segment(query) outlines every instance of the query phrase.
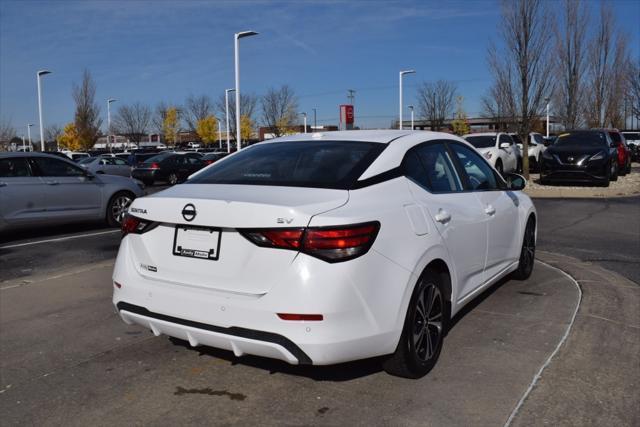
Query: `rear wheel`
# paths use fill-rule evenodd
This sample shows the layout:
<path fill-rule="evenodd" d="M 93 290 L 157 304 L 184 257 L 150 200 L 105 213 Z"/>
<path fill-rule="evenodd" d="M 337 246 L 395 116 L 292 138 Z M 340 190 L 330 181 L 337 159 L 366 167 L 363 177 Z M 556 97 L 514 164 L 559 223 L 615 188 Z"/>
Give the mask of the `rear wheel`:
<path fill-rule="evenodd" d="M 443 340 L 448 326 L 449 312 L 445 296 L 445 289 L 442 275 L 436 271 L 427 269 L 421 277 L 414 290 L 407 310 L 404 327 L 396 351 L 384 363 L 384 368 L 387 373 L 406 378 L 419 378 L 424 376 L 435 366 L 442 348 Z"/>
<path fill-rule="evenodd" d="M 174 185 L 178 183 L 178 178 L 176 174 L 174 173 L 170 173 L 168 177 L 168 181 L 170 185 Z"/>
<path fill-rule="evenodd" d="M 525 280 L 529 278 L 532 272 L 535 258 L 535 219 L 531 216 L 528 221 L 525 229 L 519 262 L 518 269 L 512 273 L 512 277 L 517 280 Z"/>
<path fill-rule="evenodd" d="M 617 181 L 618 179 L 619 174 L 618 163 L 616 162 L 614 162 L 613 167 L 613 171 L 612 171 L 610 180 L 613 181 Z"/>
<path fill-rule="evenodd" d="M 106 214 L 106 222 L 111 227 L 119 227 L 122 222 L 130 204 L 135 198 L 134 194 L 127 191 L 122 191 L 114 194 L 108 202 Z"/>

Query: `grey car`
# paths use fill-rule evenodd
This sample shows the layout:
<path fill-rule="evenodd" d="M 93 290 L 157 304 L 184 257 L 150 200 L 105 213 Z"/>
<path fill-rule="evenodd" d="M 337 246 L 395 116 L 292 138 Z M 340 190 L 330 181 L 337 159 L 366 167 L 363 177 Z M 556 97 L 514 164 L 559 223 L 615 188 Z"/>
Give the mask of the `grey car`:
<path fill-rule="evenodd" d="M 0 153 L 0 232 L 22 227 L 40 225 L 51 225 L 81 221 L 104 220 L 111 226 L 119 226 L 132 200 L 144 194 L 142 183 L 129 178 L 88 172 L 73 162 L 59 157 L 41 153 Z"/>
<path fill-rule="evenodd" d="M 93 157 L 81 159 L 78 163 L 81 167 L 94 174 L 101 174 L 116 175 L 130 177 L 131 173 L 131 166 L 123 159 L 113 156 L 96 156 L 98 157 Z"/>

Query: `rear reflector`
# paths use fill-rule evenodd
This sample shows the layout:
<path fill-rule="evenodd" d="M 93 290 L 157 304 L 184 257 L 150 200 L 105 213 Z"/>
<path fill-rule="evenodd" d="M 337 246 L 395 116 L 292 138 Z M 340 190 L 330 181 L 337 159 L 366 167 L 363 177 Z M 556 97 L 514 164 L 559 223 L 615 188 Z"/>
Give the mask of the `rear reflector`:
<path fill-rule="evenodd" d="M 277 313 L 278 317 L 283 320 L 294 321 L 323 321 L 323 314 L 301 314 L 281 313 Z"/>
<path fill-rule="evenodd" d="M 349 260 L 365 254 L 371 247 L 376 237 L 380 227 L 380 223 L 376 221 L 367 223 L 341 226 L 324 227 L 266 229 L 238 230 L 243 236 L 258 246 L 275 248 L 296 250 L 329 262 L 339 262 Z"/>

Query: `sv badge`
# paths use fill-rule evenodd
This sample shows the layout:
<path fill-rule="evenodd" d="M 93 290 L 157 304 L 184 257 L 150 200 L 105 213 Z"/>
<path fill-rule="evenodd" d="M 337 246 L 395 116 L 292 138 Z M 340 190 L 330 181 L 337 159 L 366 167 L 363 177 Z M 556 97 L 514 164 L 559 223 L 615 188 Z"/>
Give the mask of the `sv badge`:
<path fill-rule="evenodd" d="M 294 218 L 277 218 L 276 222 L 279 224 L 289 224 L 293 222 Z"/>

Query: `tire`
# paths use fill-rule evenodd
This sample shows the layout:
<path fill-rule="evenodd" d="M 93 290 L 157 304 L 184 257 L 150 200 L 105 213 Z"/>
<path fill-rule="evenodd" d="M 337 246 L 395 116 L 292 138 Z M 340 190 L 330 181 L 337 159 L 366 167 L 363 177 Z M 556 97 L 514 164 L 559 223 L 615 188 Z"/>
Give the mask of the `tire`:
<path fill-rule="evenodd" d="M 619 174 L 619 170 L 617 162 L 615 162 L 614 166 L 614 170 L 611 176 L 610 180 L 613 181 L 617 181 L 618 179 Z"/>
<path fill-rule="evenodd" d="M 135 199 L 135 195 L 133 193 L 126 191 L 119 191 L 111 197 L 108 203 L 106 213 L 106 222 L 111 227 L 119 227 L 130 204 Z"/>
<path fill-rule="evenodd" d="M 174 173 L 170 173 L 168 177 L 168 181 L 170 185 L 174 185 L 178 183 L 178 178 L 176 174 Z"/>
<path fill-rule="evenodd" d="M 402 333 L 395 352 L 384 361 L 383 368 L 387 373 L 396 376 L 415 379 L 423 377 L 435 366 L 441 351 L 444 337 L 446 333 L 449 321 L 449 306 L 446 300 L 444 281 L 443 275 L 434 270 L 427 269 L 421 276 L 414 290 L 408 306 Z M 421 313 L 427 312 L 426 317 Z M 429 300 L 432 304 L 426 304 Z M 416 335 L 415 330 L 419 330 Z"/>
<path fill-rule="evenodd" d="M 517 270 L 513 272 L 511 277 L 516 280 L 525 280 L 529 278 L 532 272 L 535 259 L 535 246 L 536 248 L 535 235 L 536 224 L 534 218 L 530 217 L 527 222 L 523 236 L 523 240 L 519 262 Z"/>
<path fill-rule="evenodd" d="M 529 168 L 530 172 L 538 172 L 538 162 L 536 158 L 535 157 L 531 157 L 529 163 Z"/>
<path fill-rule="evenodd" d="M 629 159 L 627 163 L 626 170 L 626 174 L 631 173 L 631 160 Z"/>
<path fill-rule="evenodd" d="M 503 176 L 503 169 L 502 162 L 499 160 L 498 160 L 495 167 L 497 171 L 498 171 L 501 176 Z"/>

